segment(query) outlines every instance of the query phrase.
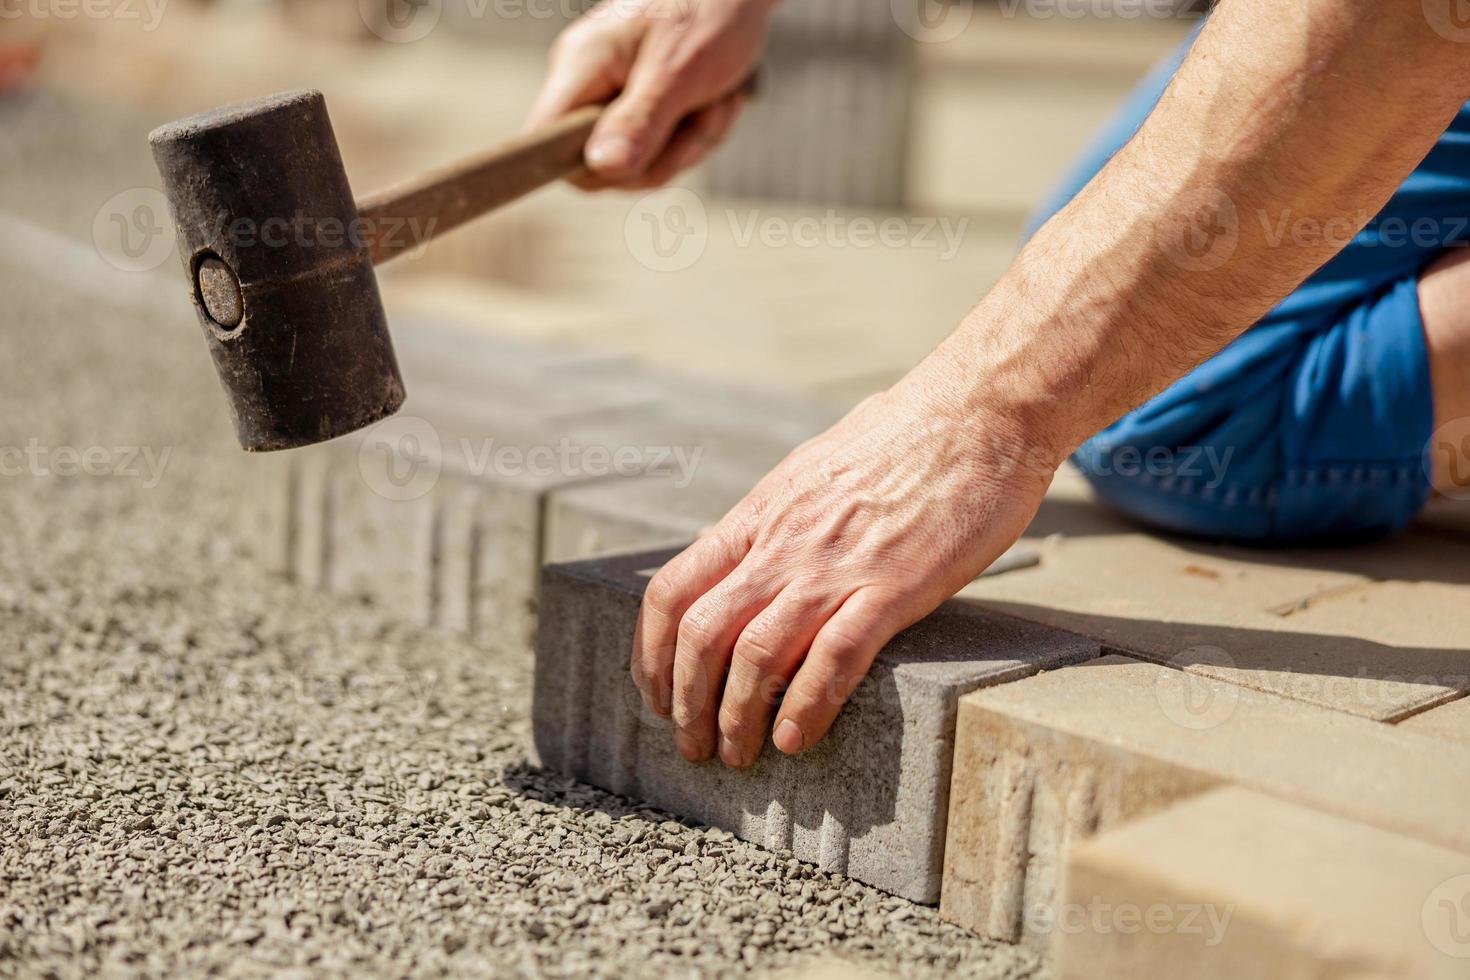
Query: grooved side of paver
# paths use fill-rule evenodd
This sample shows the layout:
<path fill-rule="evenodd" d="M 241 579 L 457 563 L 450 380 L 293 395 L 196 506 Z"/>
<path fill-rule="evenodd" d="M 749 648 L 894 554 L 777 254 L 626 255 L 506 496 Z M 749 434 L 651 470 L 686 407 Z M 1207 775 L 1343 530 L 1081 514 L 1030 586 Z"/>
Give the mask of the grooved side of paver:
<path fill-rule="evenodd" d="M 504 474 L 468 473 L 452 454 L 435 452 L 418 460 L 437 475 L 420 493 L 415 485 L 396 487 L 385 477 L 394 467 L 406 474 L 412 461 L 399 455 L 380 459 L 371 447 L 362 452 L 370 433 L 354 435 L 294 457 L 271 477 L 279 484 L 266 495 L 274 500 L 269 552 L 284 556 L 283 572 L 305 586 L 366 598 L 405 620 L 455 629 L 474 638 L 528 651 L 534 628 L 535 590 L 544 502 L 552 480 Z"/>
<path fill-rule="evenodd" d="M 483 642 L 530 650 L 539 566 L 547 556 L 574 558 L 602 548 L 601 540 L 642 547 L 689 537 L 687 521 L 676 536 L 649 528 L 627 532 L 601 507 L 579 508 L 572 501 L 628 501 L 661 520 L 670 514 L 719 516 L 800 440 L 820 430 L 831 414 L 800 401 L 665 377 L 622 359 L 585 355 L 497 337 L 448 323 L 414 321 L 395 330 L 410 397 L 399 417 L 324 445 L 269 457 L 262 466 L 261 549 L 268 566 L 307 586 L 362 596 L 412 621 L 455 629 Z M 437 476 L 421 485 L 412 481 L 427 468 Z M 618 494 L 620 483 L 637 489 Z"/>
<path fill-rule="evenodd" d="M 1053 967 L 1065 980 L 1135 980 L 1142 977 L 1189 977 L 1198 980 L 1236 980 L 1247 977 L 1369 977 L 1438 980 L 1465 976 L 1470 946 L 1470 912 L 1458 905 L 1470 892 L 1470 855 L 1238 787 L 1224 787 L 1200 795 L 1082 843 L 1070 851 L 1059 917 L 1050 924 Z"/>
<path fill-rule="evenodd" d="M 949 919 L 998 939 L 1040 943 L 1036 920 L 1051 913 L 1062 866 L 1071 843 L 1221 783 L 1237 783 L 1447 847 L 1470 850 L 1470 750 L 1397 727 L 1128 658 L 1111 656 L 966 696 L 960 704 L 941 912 Z"/>
<path fill-rule="evenodd" d="M 533 709 L 534 746 L 543 764 L 590 783 L 732 831 L 744 839 L 848 875 L 914 901 L 932 903 L 939 897 L 956 702 L 966 692 L 1098 655 L 1097 645 L 1080 637 L 980 611 L 962 602 L 949 603 L 898 637 L 884 649 L 821 745 L 797 758 L 784 756 L 767 743 L 754 767 L 732 771 L 715 760 L 693 765 L 675 753 L 668 722 L 645 710 L 628 673 L 630 643 L 648 572 L 673 554 L 665 551 L 546 566 L 542 578 Z"/>

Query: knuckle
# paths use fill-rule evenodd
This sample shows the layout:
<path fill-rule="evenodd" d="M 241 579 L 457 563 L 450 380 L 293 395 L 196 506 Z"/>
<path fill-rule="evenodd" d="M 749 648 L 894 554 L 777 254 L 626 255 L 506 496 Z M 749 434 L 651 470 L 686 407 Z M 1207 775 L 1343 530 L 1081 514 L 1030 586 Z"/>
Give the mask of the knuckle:
<path fill-rule="evenodd" d="M 586 42 L 586 30 L 581 21 L 575 21 L 565 28 L 553 39 L 548 51 L 549 59 L 553 64 L 573 59 Z"/>
<path fill-rule="evenodd" d="M 751 542 L 751 530 L 758 522 L 759 511 L 749 506 L 739 506 L 726 515 L 710 532 L 710 537 L 716 545 L 727 551 L 736 552 L 746 550 Z"/>
<path fill-rule="evenodd" d="M 718 729 L 723 735 L 736 741 L 745 741 L 756 735 L 758 727 L 763 729 L 763 725 L 760 725 L 747 714 L 727 707 L 722 707 L 718 717 Z"/>
<path fill-rule="evenodd" d="M 662 74 L 668 91 L 684 91 L 694 88 L 702 71 L 701 61 L 702 53 L 697 46 L 684 48 L 671 54 L 664 64 Z"/>
<path fill-rule="evenodd" d="M 814 721 L 839 707 L 841 702 L 831 704 L 830 685 L 825 683 L 803 687 L 800 691 L 789 692 L 782 706 L 782 714 L 793 719 L 804 729 L 810 729 Z"/>
<path fill-rule="evenodd" d="M 862 639 L 844 627 L 834 626 L 828 630 L 823 642 L 823 657 L 837 669 L 850 667 L 862 659 L 865 645 Z"/>
<path fill-rule="evenodd" d="M 774 672 L 781 667 L 781 652 L 776 638 L 772 636 L 769 628 L 761 625 L 751 624 L 740 637 L 734 651 L 734 655 L 749 664 L 762 674 Z"/>
<path fill-rule="evenodd" d="M 705 716 L 709 707 L 709 694 L 702 688 L 682 688 L 673 694 L 671 716 L 676 726 L 688 730 L 696 729 L 698 720 Z"/>
<path fill-rule="evenodd" d="M 647 586 L 643 600 L 646 608 L 660 616 L 671 617 L 678 607 L 682 591 L 668 565 L 664 567 L 652 579 Z"/>
<path fill-rule="evenodd" d="M 699 605 L 690 609 L 680 621 L 677 636 L 679 646 L 695 649 L 704 649 L 713 643 L 717 628 L 711 614 Z"/>
<path fill-rule="evenodd" d="M 822 656 L 822 669 L 820 680 L 826 688 L 843 693 L 843 697 L 866 673 L 868 664 L 865 645 L 857 640 L 839 639 L 825 649 Z"/>

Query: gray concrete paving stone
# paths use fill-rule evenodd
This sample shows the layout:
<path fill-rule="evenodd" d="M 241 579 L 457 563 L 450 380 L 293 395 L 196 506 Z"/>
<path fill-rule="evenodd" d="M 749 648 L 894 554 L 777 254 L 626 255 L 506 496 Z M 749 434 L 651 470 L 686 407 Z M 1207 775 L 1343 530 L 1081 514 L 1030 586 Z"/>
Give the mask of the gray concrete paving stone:
<path fill-rule="evenodd" d="M 919 902 L 938 902 L 942 872 L 956 706 L 963 694 L 1097 656 L 1100 648 L 1091 640 L 988 612 L 962 602 L 950 602 L 894 639 L 879 655 L 822 744 L 798 757 L 783 756 L 767 742 L 757 763 L 745 771 L 730 770 L 717 761 L 690 764 L 674 751 L 668 722 L 645 710 L 628 673 L 629 643 L 648 572 L 673 554 L 664 550 L 547 566 L 543 573 L 533 709 L 535 745 L 543 764 L 597 785 L 727 829 L 741 837 Z"/>

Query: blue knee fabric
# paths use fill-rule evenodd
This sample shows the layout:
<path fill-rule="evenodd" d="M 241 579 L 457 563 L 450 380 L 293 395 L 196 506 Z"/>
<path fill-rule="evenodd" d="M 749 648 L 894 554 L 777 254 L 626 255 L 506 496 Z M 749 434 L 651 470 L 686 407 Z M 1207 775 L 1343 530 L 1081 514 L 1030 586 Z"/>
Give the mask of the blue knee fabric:
<path fill-rule="evenodd" d="M 1228 347 L 1085 443 L 1073 458 L 1104 500 L 1143 521 L 1168 530 L 1239 540 L 1348 539 L 1395 530 L 1409 523 L 1428 498 L 1430 482 L 1421 457 L 1434 425 L 1427 351 L 1417 299 L 1418 274 L 1445 248 L 1470 244 L 1470 108 L 1467 103 L 1431 152 L 1373 220 L 1338 255 Z M 1186 52 L 1192 38 L 1140 85 L 1034 219 L 1033 229 L 1065 205 L 1143 123 Z"/>

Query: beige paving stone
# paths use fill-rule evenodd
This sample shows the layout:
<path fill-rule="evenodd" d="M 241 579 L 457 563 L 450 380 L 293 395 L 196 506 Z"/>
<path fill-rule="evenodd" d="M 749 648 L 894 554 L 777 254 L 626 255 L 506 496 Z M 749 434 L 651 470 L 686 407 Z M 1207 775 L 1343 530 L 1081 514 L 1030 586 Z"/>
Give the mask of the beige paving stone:
<path fill-rule="evenodd" d="M 1402 728 L 1420 733 L 1463 743 L 1470 744 L 1470 698 L 1459 699 L 1412 716 L 1399 723 Z"/>
<path fill-rule="evenodd" d="M 1066 467 L 1025 537 L 1043 550 L 1044 562 L 1032 573 L 982 580 L 961 592 L 1011 614 L 1090 635 L 1114 650 L 1314 704 L 1385 721 L 1395 720 L 1470 690 L 1470 537 L 1422 527 L 1373 544 L 1333 549 L 1248 549 L 1151 534 L 1096 504 L 1080 475 Z"/>
<path fill-rule="evenodd" d="M 1070 844 L 1220 783 L 1236 783 L 1443 846 L 1470 852 L 1470 750 L 1420 733 L 1130 658 L 1112 656 L 971 695 L 961 699 L 942 902 L 946 917 L 996 938 L 1040 942 L 1033 920 L 1053 906 L 1061 868 Z"/>
<path fill-rule="evenodd" d="M 1071 849 L 1059 917 L 1050 923 L 1053 968 L 1063 980 L 1133 980 L 1145 977 L 1189 977 L 1195 980 L 1235 980 L 1246 977 L 1367 977 L 1423 980 L 1463 978 L 1470 968 L 1470 855 L 1235 786 L 1207 792 L 1093 838 Z"/>

